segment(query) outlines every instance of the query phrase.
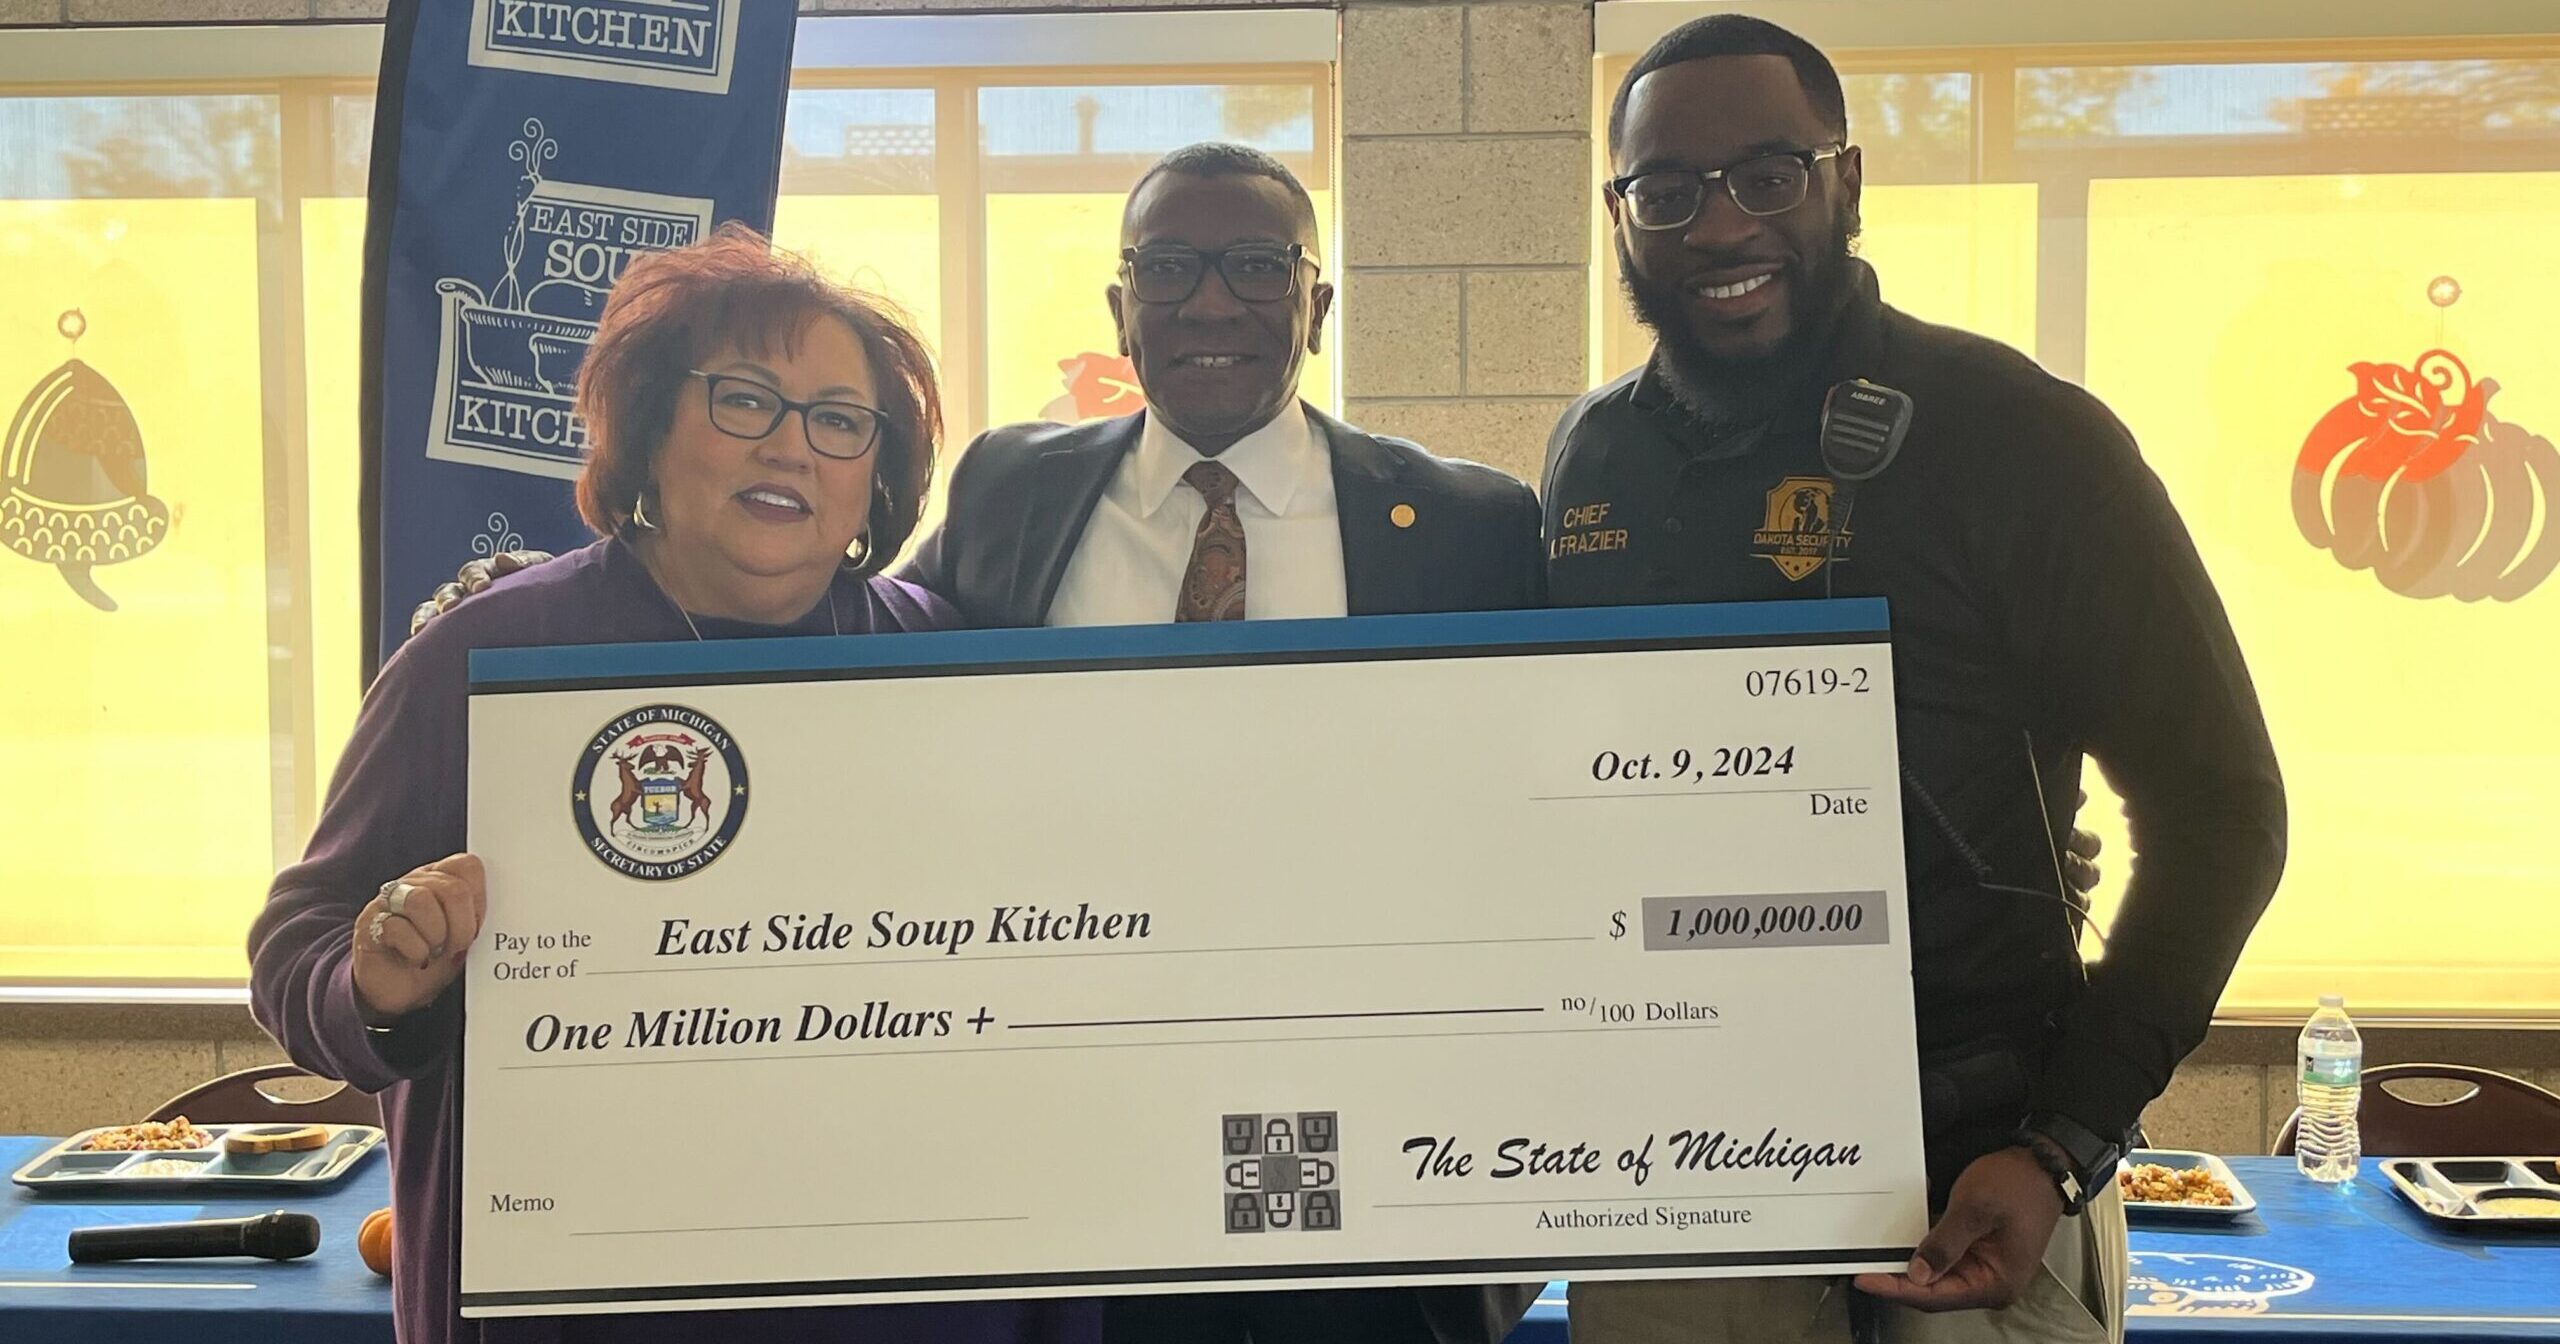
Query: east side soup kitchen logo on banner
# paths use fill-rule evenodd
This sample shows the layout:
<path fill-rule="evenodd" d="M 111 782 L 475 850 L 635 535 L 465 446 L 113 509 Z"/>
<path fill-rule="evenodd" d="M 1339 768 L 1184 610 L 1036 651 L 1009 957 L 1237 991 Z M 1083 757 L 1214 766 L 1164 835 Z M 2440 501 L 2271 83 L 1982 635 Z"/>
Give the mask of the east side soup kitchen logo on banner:
<path fill-rule="evenodd" d="M 502 247 L 498 279 L 485 289 L 465 276 L 439 277 L 436 287 L 441 303 L 437 377 L 426 456 L 574 481 L 583 465 L 585 430 L 573 411 L 577 369 L 595 333 L 605 298 L 632 254 L 697 243 L 710 231 L 712 201 L 545 180 L 542 166 L 560 152 L 538 118 L 529 118 L 508 155 L 519 171 L 522 198 Z"/>
<path fill-rule="evenodd" d="M 474 65 L 718 94 L 727 92 L 736 48 L 738 0 L 717 4 L 704 0 L 473 0 L 471 61 Z"/>
<path fill-rule="evenodd" d="M 407 635 L 410 612 L 465 561 L 513 545 L 567 552 L 592 539 L 576 515 L 570 487 L 585 461 L 586 429 L 573 410 L 577 375 L 611 289 L 635 256 L 701 241 L 719 221 L 735 219 L 769 232 L 780 163 L 780 143 L 795 7 L 727 0 L 395 0 L 388 15 L 372 165 L 366 250 L 364 424 L 368 666 L 379 665 Z"/>

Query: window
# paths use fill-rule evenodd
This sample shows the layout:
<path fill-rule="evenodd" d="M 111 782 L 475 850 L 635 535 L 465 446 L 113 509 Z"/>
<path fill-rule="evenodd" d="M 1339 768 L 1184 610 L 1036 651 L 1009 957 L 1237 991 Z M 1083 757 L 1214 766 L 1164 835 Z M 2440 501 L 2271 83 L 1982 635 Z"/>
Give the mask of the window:
<path fill-rule="evenodd" d="M 275 869 L 298 855 L 360 701 L 357 476 L 358 335 L 371 81 L 245 77 L 114 86 L 0 85 L 0 392 L 0 426 L 42 466 L 0 510 L 12 549 L 0 549 L 0 751 L 12 844 L 0 847 L 0 986 L 236 987 L 245 976 L 242 940 Z M 906 307 L 935 347 L 945 376 L 951 452 L 990 424 L 1134 410 L 1102 297 L 1116 264 L 1120 199 L 1155 156 L 1194 139 L 1243 139 L 1288 161 L 1331 221 L 1331 71 L 1323 63 L 794 72 L 776 240 Z M 61 549 L 65 506 L 105 506 L 139 556 L 89 563 Z M 49 409 L 72 378 L 122 409 L 102 418 Z M 1311 363 L 1304 392 L 1320 406 L 1335 402 L 1330 364 Z M 141 456 L 107 470 L 99 447 L 138 436 Z M 322 30 L 280 30 L 264 43 L 297 43 Z"/>
<path fill-rule="evenodd" d="M 1272 152 L 1310 185 L 1322 221 L 1330 221 L 1330 161 L 1317 110 L 1330 104 L 1328 71 L 1316 66 L 1250 68 L 1216 81 L 1182 82 L 1183 71 L 945 73 L 926 82 L 902 70 L 898 87 L 855 86 L 851 75 L 804 75 L 791 97 L 776 238 L 847 278 L 890 295 L 937 337 L 955 450 L 980 428 L 1027 419 L 1076 419 L 1129 413 L 1141 404 L 1118 353 L 1102 292 L 1115 278 L 1121 203 L 1146 167 L 1170 149 L 1206 139 L 1238 140 Z M 1320 405 L 1333 405 L 1330 366 L 1312 366 L 1303 392 Z"/>
<path fill-rule="evenodd" d="M 812 256 L 834 273 L 885 293 L 916 317 L 936 344 L 950 425 L 945 463 L 986 427 L 1030 419 L 1074 420 L 1128 414 L 1142 405 L 1130 370 L 1120 357 L 1103 292 L 1116 278 L 1121 204 L 1146 167 L 1168 150 L 1210 138 L 1243 142 L 1274 154 L 1307 185 L 1318 209 L 1320 252 L 1332 270 L 1331 72 L 1323 64 L 1242 67 L 971 71 L 801 72 L 789 102 L 776 241 Z M 1338 404 L 1330 359 L 1309 361 L 1300 391 L 1329 410 Z"/>
<path fill-rule="evenodd" d="M 1205 140 L 1234 140 L 1279 157 L 1309 187 L 1318 207 L 1318 256 L 1337 267 L 1322 225 L 1331 217 L 1330 178 L 1317 109 L 1329 103 L 1321 79 L 1301 78 L 1292 82 L 1173 85 L 1042 84 L 985 87 L 977 94 L 986 225 L 986 291 L 1003 320 L 989 323 L 984 342 L 967 346 L 984 357 L 988 423 L 1122 414 L 1137 408 L 1134 382 L 1117 349 L 1102 291 L 1114 278 L 1120 250 L 1120 216 L 1127 192 L 1147 166 L 1168 150 Z M 1332 407 L 1330 361 L 1310 361 L 1301 393 L 1320 405 Z M 1046 294 L 1042 301 L 1013 308 L 1012 295 Z"/>
<path fill-rule="evenodd" d="M 2097 393 L 2131 426 L 2196 538 L 2242 639 L 2289 783 L 2293 838 L 2286 880 L 2224 997 L 2225 1013 L 2296 1019 L 2318 993 L 2345 991 L 2363 1012 L 2489 1017 L 2560 1012 L 2560 969 L 2542 929 L 2560 870 L 2541 825 L 2560 805 L 2560 724 L 2543 689 L 2560 648 L 2560 454 L 2560 390 L 2546 333 L 2560 293 L 2547 242 L 2560 227 L 2560 40 L 2514 40 L 2473 51 L 2449 44 L 2298 43 L 2041 54 L 2019 47 L 1933 53 L 1922 68 L 1851 53 L 1842 58 L 1853 138 L 1867 147 L 1866 241 L 1889 303 L 2008 341 Z M 2472 388 L 2489 388 L 2482 439 L 2436 487 L 2407 480 L 2359 495 L 2334 461 L 2308 484 L 2309 522 L 2295 508 L 2297 462 L 2333 408 L 2359 394 L 2357 366 L 2431 425 L 2454 421 Z M 2121 896 L 2129 849 L 2117 803 L 2094 777 L 2084 821 L 2106 836 L 2113 858 L 2099 913 Z M 1610 273 L 1604 378 L 1641 361 L 1650 341 L 1619 309 Z M 2388 561 L 2354 569 L 2316 540 L 2352 526 Z M 1629 61 L 1602 61 L 1603 100 Z"/>
<path fill-rule="evenodd" d="M 943 199 L 937 188 L 936 91 L 931 88 L 802 88 L 794 90 L 787 104 L 781 189 L 773 230 L 778 243 L 807 254 L 829 274 L 885 295 L 903 307 L 940 351 L 953 348 L 943 327 L 942 241 Z"/>
<path fill-rule="evenodd" d="M 0 414 L 8 415 L 9 498 L 0 501 L 0 627 L 8 631 L 5 749 L 13 842 L 0 867 L 0 978 L 50 980 L 104 975 L 175 982 L 238 979 L 243 930 L 279 852 L 298 844 L 320 774 L 347 728 L 354 674 L 352 588 L 346 589 L 344 658 L 315 658 L 313 579 L 332 589 L 354 569 L 351 389 L 342 464 L 307 450 L 319 418 L 276 414 L 302 400 L 307 344 L 325 335 L 353 347 L 351 287 L 341 339 L 335 294 L 305 310 L 306 265 L 340 253 L 333 238 L 303 249 L 304 228 L 329 192 L 327 89 L 271 84 L 257 91 L 0 97 L 0 355 Z M 336 508 L 312 508 L 313 489 L 344 492 Z"/>

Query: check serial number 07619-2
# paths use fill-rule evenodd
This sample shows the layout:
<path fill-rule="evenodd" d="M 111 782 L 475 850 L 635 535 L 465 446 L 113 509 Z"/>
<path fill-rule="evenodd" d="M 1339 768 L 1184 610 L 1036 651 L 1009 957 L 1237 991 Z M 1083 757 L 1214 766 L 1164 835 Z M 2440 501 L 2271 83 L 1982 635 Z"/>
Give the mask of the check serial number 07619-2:
<path fill-rule="evenodd" d="M 1749 698 L 1824 696 L 1842 694 L 1868 695 L 1873 689 L 1869 670 L 1863 666 L 1839 667 L 1766 668 L 1749 670 L 1744 677 L 1744 691 Z"/>

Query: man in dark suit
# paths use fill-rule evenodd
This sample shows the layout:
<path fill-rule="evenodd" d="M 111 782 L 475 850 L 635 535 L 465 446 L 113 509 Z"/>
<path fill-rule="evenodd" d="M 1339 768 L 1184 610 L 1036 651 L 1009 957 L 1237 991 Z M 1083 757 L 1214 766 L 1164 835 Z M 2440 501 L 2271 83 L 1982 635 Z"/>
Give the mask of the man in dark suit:
<path fill-rule="evenodd" d="M 1306 617 L 1536 607 L 1544 590 L 1539 507 L 1526 485 L 1492 468 L 1439 458 L 1404 440 L 1370 435 L 1303 405 L 1295 392 L 1304 357 L 1318 352 L 1334 289 L 1319 278 L 1314 209 L 1304 189 L 1278 160 L 1243 146 L 1206 143 L 1169 154 L 1133 190 L 1124 213 L 1122 269 L 1107 294 L 1123 354 L 1133 360 L 1148 408 L 1133 416 L 1082 425 L 1024 424 L 990 430 L 960 455 L 948 485 L 946 521 L 924 540 L 901 574 L 948 598 L 977 626 L 1036 626 L 1254 617 Z"/>
<path fill-rule="evenodd" d="M 1083 425 L 1019 424 L 984 433 L 956 460 L 944 520 L 920 545 L 901 575 L 933 589 L 980 626 L 1072 625 L 1530 608 L 1544 598 L 1540 508 L 1526 485 L 1492 468 L 1436 457 L 1408 441 L 1370 435 L 1302 404 L 1295 393 L 1304 358 L 1318 352 L 1334 289 L 1319 278 L 1314 207 L 1303 187 L 1278 160 L 1246 147 L 1207 143 L 1168 154 L 1134 188 L 1124 213 L 1120 278 L 1107 292 L 1123 354 L 1133 361 L 1148 407 L 1137 415 Z M 1492 1344 L 1506 1335 L 1536 1291 L 1521 1287 L 1336 1290 L 1122 1297 L 1107 1303 L 1106 1341 L 1118 1344 Z"/>

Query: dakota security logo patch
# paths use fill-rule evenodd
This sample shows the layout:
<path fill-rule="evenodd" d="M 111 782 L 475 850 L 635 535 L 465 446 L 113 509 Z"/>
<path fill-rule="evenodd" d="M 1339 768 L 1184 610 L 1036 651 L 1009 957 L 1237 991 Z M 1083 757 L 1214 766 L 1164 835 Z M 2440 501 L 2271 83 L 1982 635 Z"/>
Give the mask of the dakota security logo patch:
<path fill-rule="evenodd" d="M 1790 476 L 1782 479 L 1766 496 L 1762 527 L 1753 536 L 1753 552 L 1769 560 L 1791 581 L 1799 581 L 1820 569 L 1827 560 L 1845 557 L 1851 534 L 1835 530 L 1833 515 L 1835 483 L 1827 477 Z"/>
<path fill-rule="evenodd" d="M 728 92 L 742 0 L 474 0 L 469 64 L 567 78 L 606 81 L 717 95 Z"/>
<path fill-rule="evenodd" d="M 609 723 L 591 738 L 572 780 L 572 815 L 585 846 L 603 863 L 626 876 L 647 882 L 685 877 L 714 861 L 734 842 L 745 817 L 749 800 L 746 764 L 737 744 L 720 724 L 695 710 L 663 703 L 636 710 Z"/>

